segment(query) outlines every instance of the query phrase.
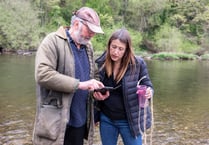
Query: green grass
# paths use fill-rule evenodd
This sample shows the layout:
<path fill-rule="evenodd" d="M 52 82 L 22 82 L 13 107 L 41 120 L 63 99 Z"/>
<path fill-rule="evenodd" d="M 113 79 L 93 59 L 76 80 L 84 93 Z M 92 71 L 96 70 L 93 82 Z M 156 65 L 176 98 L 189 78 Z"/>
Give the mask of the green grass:
<path fill-rule="evenodd" d="M 152 57 L 152 59 L 167 60 L 195 60 L 200 58 L 198 56 L 193 54 L 179 53 L 172 53 L 166 52 L 162 52 L 160 53 L 159 53 L 152 55 L 151 59 Z"/>

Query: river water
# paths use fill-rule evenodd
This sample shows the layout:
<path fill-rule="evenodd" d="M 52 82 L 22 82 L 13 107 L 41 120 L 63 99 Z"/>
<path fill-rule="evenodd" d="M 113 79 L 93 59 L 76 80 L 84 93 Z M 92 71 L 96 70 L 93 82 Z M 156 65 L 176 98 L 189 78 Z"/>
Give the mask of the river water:
<path fill-rule="evenodd" d="M 209 61 L 155 61 L 151 60 L 147 62 L 149 73 L 155 89 L 154 100 L 154 129 L 152 133 L 152 145 L 209 145 Z M 34 56 L 1 55 L 0 56 L 0 145 L 32 145 L 31 141 L 33 125 L 35 113 L 36 98 L 35 97 L 34 65 Z M 95 145 L 101 144 L 99 140 L 99 135 L 97 135 L 97 141 Z"/>

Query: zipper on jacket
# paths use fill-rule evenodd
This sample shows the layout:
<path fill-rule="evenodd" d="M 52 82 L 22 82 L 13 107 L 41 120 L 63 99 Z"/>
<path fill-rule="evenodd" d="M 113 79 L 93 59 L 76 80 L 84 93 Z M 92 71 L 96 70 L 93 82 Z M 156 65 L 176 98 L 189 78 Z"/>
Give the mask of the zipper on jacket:
<path fill-rule="evenodd" d="M 122 87 L 123 91 L 123 96 L 124 96 L 123 100 L 124 98 L 124 103 L 127 116 L 128 123 L 131 129 L 132 132 L 133 130 L 134 137 L 137 138 L 137 134 L 134 129 L 133 127 L 135 126 L 131 123 L 134 121 L 131 120 L 131 116 L 130 111 L 127 110 L 128 106 L 127 101 L 128 103 L 128 98 L 127 100 L 128 97 L 126 95 L 124 89 L 125 91 L 125 83 L 123 78 L 122 84 L 123 88 Z"/>

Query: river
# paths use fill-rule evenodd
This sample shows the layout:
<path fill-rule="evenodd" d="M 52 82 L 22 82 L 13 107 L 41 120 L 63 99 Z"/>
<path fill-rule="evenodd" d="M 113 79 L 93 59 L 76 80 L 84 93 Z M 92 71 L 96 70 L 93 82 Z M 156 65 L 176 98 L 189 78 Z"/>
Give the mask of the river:
<path fill-rule="evenodd" d="M 154 129 L 152 135 L 152 145 L 209 145 L 209 66 L 209 61 L 167 61 L 147 60 L 148 69 L 155 89 L 154 100 Z M 35 113 L 36 98 L 35 95 L 34 67 L 34 56 L 4 55 L 0 55 L 0 145 L 32 145 L 31 141 L 33 125 Z M 99 140 L 94 145 L 100 145 Z M 100 138 L 98 134 L 96 138 Z"/>

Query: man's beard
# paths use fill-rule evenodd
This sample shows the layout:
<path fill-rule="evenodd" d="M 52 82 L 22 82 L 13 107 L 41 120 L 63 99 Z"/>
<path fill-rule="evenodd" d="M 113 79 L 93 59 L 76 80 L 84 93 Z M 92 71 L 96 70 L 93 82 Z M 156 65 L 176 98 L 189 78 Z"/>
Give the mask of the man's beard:
<path fill-rule="evenodd" d="M 89 37 L 84 37 L 81 35 L 82 29 L 81 25 L 79 25 L 79 29 L 75 32 L 75 34 L 77 41 L 78 44 L 87 45 L 91 38 L 90 37 L 88 38 Z"/>

